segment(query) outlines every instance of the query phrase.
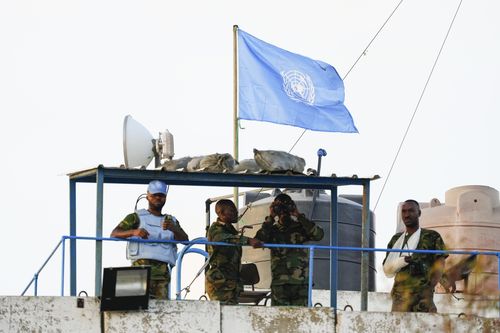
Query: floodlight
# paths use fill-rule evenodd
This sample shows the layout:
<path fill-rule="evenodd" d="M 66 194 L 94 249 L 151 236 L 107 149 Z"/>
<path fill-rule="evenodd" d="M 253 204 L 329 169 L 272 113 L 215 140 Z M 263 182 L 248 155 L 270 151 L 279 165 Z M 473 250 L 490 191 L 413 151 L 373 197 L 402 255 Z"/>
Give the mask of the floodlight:
<path fill-rule="evenodd" d="M 140 123 L 135 120 L 129 115 L 124 118 L 123 129 L 123 146 L 125 166 L 127 168 L 133 168 L 140 167 L 146 168 L 155 157 L 155 167 L 158 167 L 164 159 L 170 159 L 174 156 L 173 135 L 167 130 L 160 132 L 158 138 L 155 140 L 148 130 Z"/>
<path fill-rule="evenodd" d="M 103 273 L 103 281 L 101 293 L 101 311 L 114 311 L 135 310 L 148 309 L 149 297 L 149 285 L 151 270 L 151 266 L 133 266 L 129 267 L 118 267 L 104 268 Z"/>

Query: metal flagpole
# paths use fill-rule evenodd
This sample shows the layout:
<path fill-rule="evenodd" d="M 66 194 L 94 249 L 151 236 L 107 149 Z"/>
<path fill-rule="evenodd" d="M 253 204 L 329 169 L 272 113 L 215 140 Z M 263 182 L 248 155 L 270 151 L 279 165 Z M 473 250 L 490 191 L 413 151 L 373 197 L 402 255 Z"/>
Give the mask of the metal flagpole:
<path fill-rule="evenodd" d="M 238 139 L 238 117 L 237 113 L 238 105 L 237 95 L 238 91 L 238 86 L 237 57 L 237 41 L 238 25 L 234 25 L 233 28 L 233 78 L 234 82 L 233 91 L 233 151 L 234 158 L 237 162 L 239 158 Z M 239 207 L 239 191 L 238 187 L 233 187 L 233 200 L 235 205 L 238 210 Z"/>

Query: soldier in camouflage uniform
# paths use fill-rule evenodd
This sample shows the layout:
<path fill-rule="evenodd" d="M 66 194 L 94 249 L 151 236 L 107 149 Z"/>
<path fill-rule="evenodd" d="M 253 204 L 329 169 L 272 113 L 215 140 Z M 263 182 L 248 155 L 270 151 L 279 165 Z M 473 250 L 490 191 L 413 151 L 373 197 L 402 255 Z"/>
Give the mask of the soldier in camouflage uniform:
<path fill-rule="evenodd" d="M 160 213 L 166 201 L 168 186 L 163 182 L 156 180 L 149 183 L 146 198 L 148 202 L 148 209 L 142 209 L 126 216 L 111 233 L 111 237 L 122 238 L 128 238 L 157 239 L 187 241 L 189 237 L 182 228 L 177 220 L 174 216 Z M 170 267 L 175 265 L 177 250 L 176 244 L 168 243 L 147 243 L 129 242 L 127 246 L 127 258 L 132 260 L 132 266 L 136 266 L 147 265 L 151 266 L 150 293 L 150 298 L 161 299 L 168 299 L 168 285 L 170 282 Z"/>
<path fill-rule="evenodd" d="M 408 252 L 396 253 L 402 258 L 400 268 L 395 272 L 394 283 L 391 293 L 392 301 L 392 311 L 411 312 L 438 312 L 433 301 L 434 288 L 440 279 L 444 268 L 444 261 L 448 255 L 444 254 L 437 254 L 415 253 L 409 255 Z M 408 249 L 407 243 L 410 237 L 420 228 L 420 235 L 416 249 L 423 250 L 446 250 L 445 245 L 439 233 L 433 230 L 425 229 L 419 227 L 419 219 L 421 212 L 418 202 L 414 200 L 406 200 L 402 206 L 401 215 L 406 228 L 401 248 Z M 403 234 L 404 233 L 398 233 L 393 236 L 386 248 L 393 248 Z M 389 251 L 384 260 L 384 266 L 389 256 Z"/>
<path fill-rule="evenodd" d="M 241 246 L 216 246 L 208 245 L 208 251 L 210 255 L 209 260 L 209 266 L 205 276 L 205 287 L 210 300 L 217 300 L 226 305 L 233 305 L 238 304 L 238 296 L 242 288 L 239 276 L 241 262 L 242 250 Z M 233 227 L 232 223 L 237 223 L 238 217 L 238 212 L 233 202 L 226 199 L 222 199 L 217 202 L 215 209 L 217 216 L 217 221 L 211 224 L 207 235 L 208 241 L 215 242 L 224 242 L 241 245 L 251 245 L 254 247 L 259 247 L 263 244 L 257 239 L 238 235 L 238 231 Z"/>
<path fill-rule="evenodd" d="M 271 294 L 272 305 L 284 305 L 307 306 L 308 294 L 308 278 L 309 258 L 308 249 L 292 248 L 271 248 L 271 269 L 272 273 Z M 266 217 L 265 221 L 262 225 L 261 229 L 256 233 L 256 238 L 266 243 L 287 244 L 302 244 L 309 241 L 318 241 L 322 239 L 324 234 L 323 230 L 313 222 L 307 219 L 304 214 L 300 213 L 292 199 L 286 194 L 279 194 L 270 206 L 270 215 Z M 275 224 L 275 218 L 279 219 Z"/>

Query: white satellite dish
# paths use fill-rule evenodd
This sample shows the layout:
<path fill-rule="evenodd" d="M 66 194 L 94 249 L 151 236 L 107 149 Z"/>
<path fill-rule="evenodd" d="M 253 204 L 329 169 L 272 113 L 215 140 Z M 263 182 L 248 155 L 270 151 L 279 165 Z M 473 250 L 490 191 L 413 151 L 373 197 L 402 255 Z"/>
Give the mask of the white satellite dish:
<path fill-rule="evenodd" d="M 123 146 L 125 166 L 127 168 L 146 168 L 155 157 L 155 167 L 159 167 L 163 159 L 170 159 L 174 156 L 173 135 L 167 130 L 159 133 L 158 139 L 154 139 L 148 130 L 141 124 L 135 120 L 129 115 L 124 118 L 123 129 Z"/>

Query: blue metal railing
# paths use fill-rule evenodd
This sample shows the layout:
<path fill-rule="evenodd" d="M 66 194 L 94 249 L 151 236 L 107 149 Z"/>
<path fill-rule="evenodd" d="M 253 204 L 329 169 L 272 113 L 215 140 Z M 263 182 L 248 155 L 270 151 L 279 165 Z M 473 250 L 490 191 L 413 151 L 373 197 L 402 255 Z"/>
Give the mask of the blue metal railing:
<path fill-rule="evenodd" d="M 70 240 L 116 241 L 147 243 L 165 243 L 184 244 L 185 246 L 179 253 L 177 264 L 178 266 L 177 279 L 177 295 L 179 295 L 181 283 L 181 277 L 182 259 L 185 253 L 197 253 L 207 257 L 207 253 L 200 249 L 192 248 L 193 245 L 242 246 L 239 245 L 221 242 L 209 242 L 203 237 L 197 238 L 190 241 L 158 240 L 109 238 L 103 237 L 67 236 L 62 236 L 61 240 L 45 261 L 39 270 L 35 273 L 33 278 L 24 290 L 21 295 L 25 294 L 34 281 L 35 287 L 35 296 L 37 296 L 37 290 L 38 276 L 60 246 L 62 245 L 61 285 L 61 296 L 64 296 L 65 241 Z M 314 251 L 317 249 L 335 251 L 335 250 L 342 251 L 377 252 L 425 253 L 430 254 L 459 254 L 496 256 L 498 264 L 498 287 L 500 290 L 500 251 L 473 251 L 451 250 L 422 250 L 414 249 L 414 250 L 375 248 L 345 247 L 317 245 L 309 245 L 275 244 L 265 243 L 263 248 L 302 248 L 309 249 L 309 270 L 308 293 L 308 306 L 312 307 L 312 289 L 314 269 Z M 338 290 L 332 290 L 335 294 Z"/>

